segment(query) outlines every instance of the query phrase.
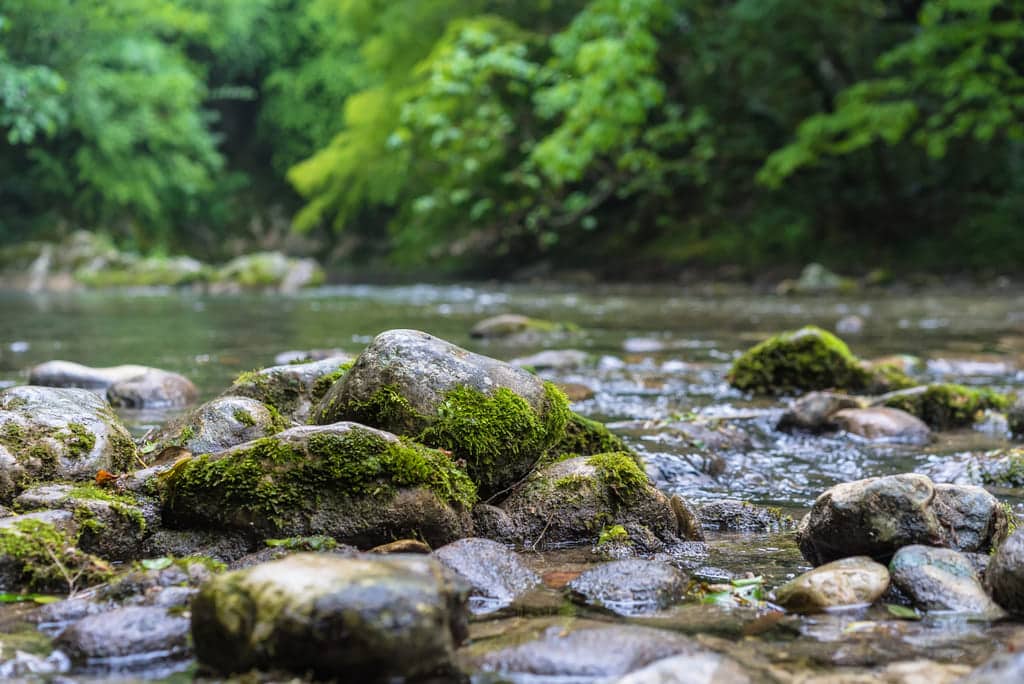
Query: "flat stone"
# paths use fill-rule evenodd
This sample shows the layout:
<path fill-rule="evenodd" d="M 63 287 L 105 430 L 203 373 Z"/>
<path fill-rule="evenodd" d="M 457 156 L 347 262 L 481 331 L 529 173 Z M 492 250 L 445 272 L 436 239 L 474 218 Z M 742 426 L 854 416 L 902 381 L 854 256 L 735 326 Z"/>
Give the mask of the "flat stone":
<path fill-rule="evenodd" d="M 836 607 L 871 604 L 884 594 L 889 585 L 890 577 L 886 567 L 866 557 L 849 557 L 825 564 L 793 579 L 775 590 L 775 602 L 791 611 L 802 613 L 813 613 Z"/>

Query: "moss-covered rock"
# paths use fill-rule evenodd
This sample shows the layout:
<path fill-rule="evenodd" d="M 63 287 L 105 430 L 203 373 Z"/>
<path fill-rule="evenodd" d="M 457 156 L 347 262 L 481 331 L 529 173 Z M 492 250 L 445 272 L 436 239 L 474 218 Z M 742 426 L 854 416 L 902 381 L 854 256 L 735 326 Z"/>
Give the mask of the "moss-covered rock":
<path fill-rule="evenodd" d="M 466 469 L 485 497 L 502 492 L 526 475 L 549 449 L 563 438 L 570 413 L 565 396 L 551 384 L 506 363 L 467 351 L 438 338 L 414 330 L 393 330 L 378 335 L 356 361 L 348 373 L 325 394 L 313 416 L 316 423 L 327 424 L 343 420 L 352 420 L 416 439 L 424 444 L 451 451 L 455 459 L 466 462 Z"/>
<path fill-rule="evenodd" d="M 604 530 L 620 525 L 638 550 L 655 551 L 682 540 L 683 530 L 690 522 L 680 520 L 669 499 L 653 487 L 631 454 L 617 452 L 563 460 L 536 471 L 511 493 L 501 506 L 513 521 L 517 541 L 531 548 L 550 548 L 573 544 L 595 544 Z"/>
<path fill-rule="evenodd" d="M 186 256 L 164 257 L 128 258 L 124 254 L 117 263 L 96 265 L 92 264 L 85 265 L 74 271 L 74 277 L 77 282 L 93 288 L 141 287 L 177 287 L 194 284 L 199 284 L 209 280 L 211 273 L 209 268 L 195 259 Z"/>
<path fill-rule="evenodd" d="M 472 527 L 468 511 L 477 498 L 475 486 L 444 452 L 401 440 L 394 435 L 353 423 L 339 423 L 331 425 L 298 427 L 215 454 L 190 457 L 179 462 L 162 477 L 162 495 L 165 521 L 181 526 L 210 526 L 248 530 L 262 537 L 284 537 L 322 534 L 365 548 L 402 538 L 417 537 L 436 547 L 467 534 Z"/>
<path fill-rule="evenodd" d="M 611 452 L 624 452 L 633 453 L 632 449 L 619 437 L 611 432 L 605 425 L 597 421 L 589 419 L 574 412 L 570 416 L 565 428 L 565 434 L 550 450 L 551 455 L 556 457 L 564 455 L 587 456 Z"/>
<path fill-rule="evenodd" d="M 197 657 L 202 665 L 224 674 L 253 670 L 284 670 L 323 679 L 377 683 L 400 681 L 459 681 L 454 663 L 455 649 L 467 636 L 466 592 L 461 582 L 454 582 L 438 561 L 428 556 L 410 555 L 343 558 L 330 554 L 295 554 L 279 560 L 215 577 L 202 587 L 192 606 L 192 633 Z"/>
<path fill-rule="evenodd" d="M 728 375 L 728 381 L 736 388 L 757 394 L 774 395 L 793 394 L 812 390 L 839 389 L 851 391 L 880 392 L 914 385 L 911 380 L 894 369 L 882 371 L 870 369 L 852 354 L 846 344 L 833 334 L 814 326 L 808 326 L 794 332 L 785 332 L 770 338 L 751 348 L 735 361 Z"/>
<path fill-rule="evenodd" d="M 948 383 L 940 383 L 916 387 L 888 394 L 879 399 L 885 406 L 902 410 L 917 417 L 934 429 L 941 430 L 969 426 L 979 419 L 985 410 L 1006 410 L 1012 402 L 1009 396 L 984 388 L 974 388 Z"/>
<path fill-rule="evenodd" d="M 471 329 L 470 336 L 475 338 L 498 339 L 533 337 L 578 331 L 576 325 L 533 318 L 517 314 L 503 314 L 482 320 Z"/>
<path fill-rule="evenodd" d="M 67 593 L 105 582 L 114 574 L 107 563 L 79 549 L 77 545 L 79 524 L 71 512 L 60 510 L 25 514 L 0 519 L 0 591 L 20 591 L 26 589 L 33 591 Z"/>
<path fill-rule="evenodd" d="M 217 291 L 270 290 L 285 292 L 292 292 L 308 287 L 320 285 L 325 281 L 325 273 L 318 263 L 312 259 L 291 258 L 280 252 L 260 252 L 237 257 L 217 270 L 212 279 L 212 288 Z"/>
<path fill-rule="evenodd" d="M 0 502 L 10 501 L 14 494 L 29 482 L 43 480 L 92 480 L 100 468 L 115 473 L 124 472 L 137 461 L 137 450 L 131 436 L 105 401 L 88 390 L 23 386 L 0 391 Z"/>
<path fill-rule="evenodd" d="M 343 377 L 352 364 L 352 360 L 345 355 L 306 363 L 285 364 L 247 372 L 240 374 L 230 388 L 223 393 L 221 397 L 234 396 L 247 397 L 262 402 L 288 419 L 298 423 L 305 423 L 309 420 L 312 408 L 327 392 L 333 384 Z"/>
<path fill-rule="evenodd" d="M 184 416 L 159 429 L 150 432 L 144 438 L 146 456 L 158 456 L 166 447 L 180 447 L 196 454 L 218 452 L 243 443 L 275 434 L 291 426 L 290 422 L 275 409 L 255 399 L 233 396 L 223 396 L 203 404 Z"/>

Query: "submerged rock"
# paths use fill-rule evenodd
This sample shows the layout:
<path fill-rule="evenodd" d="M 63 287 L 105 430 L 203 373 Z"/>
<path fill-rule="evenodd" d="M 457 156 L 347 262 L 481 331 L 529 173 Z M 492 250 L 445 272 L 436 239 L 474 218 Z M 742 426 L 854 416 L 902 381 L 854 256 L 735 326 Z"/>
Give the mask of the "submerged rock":
<path fill-rule="evenodd" d="M 902 410 L 884 407 L 840 409 L 830 417 L 830 422 L 838 428 L 852 434 L 874 441 L 922 445 L 931 442 L 931 432 L 925 422 Z"/>
<path fill-rule="evenodd" d="M 873 603 L 883 595 L 889 586 L 890 575 L 886 567 L 865 556 L 844 558 L 818 567 L 793 579 L 775 590 L 775 601 L 792 612 L 813 613 L 839 607 Z"/>
<path fill-rule="evenodd" d="M 106 402 L 88 390 L 81 389 L 22 386 L 0 391 L 0 502 L 7 502 L 27 481 L 66 480 L 92 480 L 100 469 L 118 473 L 128 469 L 136 459 L 136 447 L 128 432 Z"/>
<path fill-rule="evenodd" d="M 819 496 L 811 510 L 801 521 L 798 531 L 798 543 L 805 558 L 817 565 L 848 556 L 866 555 L 887 563 L 901 547 L 913 544 L 948 547 L 958 550 L 984 553 L 1005 536 L 1007 524 L 1006 514 L 995 498 L 979 487 L 951 485 L 935 485 L 925 475 L 903 474 L 868 479 L 836 485 Z"/>
<path fill-rule="evenodd" d="M 464 538 L 451 543 L 433 552 L 440 562 L 455 572 L 471 586 L 470 607 L 475 612 L 490 612 L 511 604 L 514 600 L 540 583 L 540 577 L 526 566 L 513 551 L 504 545 L 487 539 L 475 538 Z"/>
<path fill-rule="evenodd" d="M 184 406 L 195 401 L 198 396 L 198 391 L 194 384 L 182 375 L 157 369 L 149 369 L 143 374 L 136 377 L 114 383 L 107 388 L 107 399 L 113 406 L 131 408 L 162 408 Z"/>
<path fill-rule="evenodd" d="M 973 563 L 962 554 L 951 549 L 912 545 L 901 548 L 894 556 L 890 564 L 890 569 L 894 585 L 911 598 L 915 606 L 927 611 L 950 611 L 966 613 L 991 619 L 1002 617 L 1005 613 L 985 592 Z"/>
<path fill-rule="evenodd" d="M 343 376 L 352 363 L 351 358 L 346 355 L 308 362 L 285 364 L 242 373 L 222 395 L 247 397 L 263 403 L 286 418 L 303 424 L 308 422 L 314 405 L 324 396 L 334 383 Z"/>
<path fill-rule="evenodd" d="M 477 495 L 471 480 L 443 452 L 400 440 L 396 435 L 353 423 L 339 423 L 331 425 L 298 427 L 220 452 L 181 460 L 163 477 L 163 513 L 167 522 L 179 526 L 245 530 L 264 537 L 324 535 L 365 548 L 408 537 L 421 538 L 436 547 L 467 535 L 472 523 L 468 512 Z"/>
<path fill-rule="evenodd" d="M 172 657 L 185 657 L 189 651 L 188 641 L 190 626 L 188 618 L 180 615 L 173 615 L 165 608 L 153 606 L 126 606 L 86 617 L 70 626 L 56 639 L 56 646 L 64 651 L 74 662 L 95 665 L 99 661 L 107 661 L 131 657 L 136 665 L 143 660 L 160 660 Z"/>
<path fill-rule="evenodd" d="M 465 591 L 446 576 L 440 563 L 426 556 L 383 556 L 371 558 L 340 558 L 325 554 L 300 554 L 216 577 L 204 585 L 192 605 L 192 632 L 197 657 L 202 664 L 224 674 L 260 669 L 273 669 L 360 682 L 385 682 L 454 673 L 454 648 L 466 638 Z"/>
<path fill-rule="evenodd" d="M 253 440 L 278 433 L 291 425 L 275 409 L 255 399 L 235 396 L 223 396 L 202 404 L 185 416 L 158 430 L 147 434 L 144 440 L 154 446 L 151 453 L 159 454 L 169 446 L 179 447 L 196 454 L 213 453 Z"/>
<path fill-rule="evenodd" d="M 683 598 L 690 579 L 681 571 L 666 563 L 637 559 L 628 559 L 601 564 L 584 572 L 568 584 L 572 598 L 584 603 L 604 608 L 621 615 L 636 615 L 653 612 L 666 608 Z"/>
<path fill-rule="evenodd" d="M 793 401 L 790 406 L 780 419 L 776 429 L 787 430 L 798 429 L 813 432 L 818 432 L 833 428 L 829 418 L 842 409 L 862 408 L 863 400 L 841 393 L 822 391 L 813 391 Z"/>
<path fill-rule="evenodd" d="M 575 326 L 514 314 L 503 314 L 482 320 L 475 325 L 470 331 L 470 337 L 490 339 L 531 336 L 572 331 Z"/>
<path fill-rule="evenodd" d="M 564 460 L 538 470 L 517 487 L 501 505 L 514 524 L 518 541 L 534 549 L 550 548 L 571 544 L 592 544 L 598 540 L 603 530 L 621 525 L 631 544 L 640 550 L 657 551 L 682 540 L 690 521 L 680 519 L 669 499 L 652 485 L 646 475 L 628 453 L 610 453 Z"/>
<path fill-rule="evenodd" d="M 793 528 L 795 524 L 792 518 L 779 509 L 763 507 L 744 501 L 723 499 L 700 503 L 697 509 L 697 515 L 703 528 L 707 530 L 742 532 L 775 532 Z"/>
<path fill-rule="evenodd" d="M 1017 529 L 997 549 L 985 573 L 985 580 L 993 598 L 998 604 L 1015 615 L 1024 615 L 1024 529 Z"/>
<path fill-rule="evenodd" d="M 844 342 L 830 333 L 815 326 L 807 326 L 797 331 L 783 333 L 764 341 L 750 349 L 735 361 L 728 375 L 728 382 L 738 389 L 758 394 L 781 395 L 815 390 L 836 389 L 855 391 L 876 392 L 914 384 L 899 373 L 885 373 L 869 369 L 852 354 Z"/>
<path fill-rule="evenodd" d="M 469 352 L 428 334 L 411 330 L 391 330 L 378 335 L 341 380 L 328 390 L 313 417 L 320 425 L 341 420 L 352 420 L 413 438 L 423 443 L 452 452 L 454 458 L 465 461 L 467 471 L 485 497 L 502 492 L 529 473 L 538 460 L 563 437 L 570 413 L 565 396 L 553 385 L 509 364 Z"/>

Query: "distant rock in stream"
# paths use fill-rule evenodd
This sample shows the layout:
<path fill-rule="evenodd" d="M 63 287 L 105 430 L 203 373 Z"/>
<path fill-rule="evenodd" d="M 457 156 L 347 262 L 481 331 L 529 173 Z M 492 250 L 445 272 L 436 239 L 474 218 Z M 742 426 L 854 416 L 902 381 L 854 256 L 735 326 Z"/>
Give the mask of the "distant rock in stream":
<path fill-rule="evenodd" d="M 113 406 L 131 408 L 161 408 L 185 406 L 197 399 L 198 391 L 192 382 L 180 374 L 145 366 L 129 365 L 95 368 L 67 361 L 55 360 L 35 366 L 29 372 L 29 384 L 42 386 L 82 388 L 104 392 L 108 400 Z"/>

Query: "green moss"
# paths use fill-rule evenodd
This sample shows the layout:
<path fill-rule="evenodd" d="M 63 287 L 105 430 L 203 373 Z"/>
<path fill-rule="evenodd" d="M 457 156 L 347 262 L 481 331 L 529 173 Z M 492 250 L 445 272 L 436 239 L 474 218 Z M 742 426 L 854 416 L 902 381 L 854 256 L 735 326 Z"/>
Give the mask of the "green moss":
<path fill-rule="evenodd" d="M 264 542 L 268 547 L 299 551 L 309 551 L 314 552 L 325 551 L 329 551 L 337 548 L 338 543 L 333 537 L 322 535 L 314 535 L 303 537 L 293 537 L 278 539 L 265 539 Z"/>
<path fill-rule="evenodd" d="M 611 543 L 628 543 L 630 540 L 629 535 L 625 528 L 621 525 L 614 525 L 612 526 L 603 528 L 600 533 L 597 544 L 599 547 Z"/>
<path fill-rule="evenodd" d="M 81 484 L 73 487 L 67 495 L 67 499 L 81 499 L 96 500 L 132 506 L 137 506 L 138 503 L 133 496 L 106 489 L 90 484 Z"/>
<path fill-rule="evenodd" d="M 339 364 L 335 371 L 317 378 L 311 389 L 311 396 L 314 402 L 319 401 L 324 396 L 334 383 L 343 377 L 354 364 L 354 360 Z"/>
<path fill-rule="evenodd" d="M 983 388 L 977 389 L 949 383 L 928 385 L 924 391 L 899 394 L 890 398 L 885 402 L 886 406 L 903 410 L 916 416 L 933 428 L 939 430 L 972 425 L 984 410 L 1004 410 L 1009 407 L 1011 401 L 1008 396 Z"/>
<path fill-rule="evenodd" d="M 616 498 L 623 503 L 630 502 L 648 486 L 648 478 L 629 453 L 618 452 L 594 455 L 588 459 L 587 463 L 595 467 L 598 475 L 604 485 L 610 489 Z"/>
<path fill-rule="evenodd" d="M 574 412 L 570 416 L 565 427 L 564 436 L 551 448 L 549 456 L 545 463 L 559 461 L 564 457 L 585 456 L 611 452 L 624 452 L 633 454 L 638 463 L 642 465 L 639 456 L 634 453 L 622 439 L 615 435 L 602 423 L 586 418 Z"/>
<path fill-rule="evenodd" d="M 833 334 L 814 326 L 808 326 L 794 332 L 786 332 L 763 341 L 746 352 L 735 361 L 727 377 L 729 383 L 740 390 L 769 395 L 790 394 L 813 390 L 840 389 L 855 391 L 879 391 L 891 388 L 864 366 L 850 351 L 846 344 Z"/>
<path fill-rule="evenodd" d="M 286 414 L 292 413 L 298 405 L 305 391 L 304 387 L 299 377 L 278 371 L 256 370 L 241 373 L 235 380 L 230 390 L 229 394 L 255 399 L 275 408 L 280 412 Z"/>
<path fill-rule="evenodd" d="M 174 442 L 174 446 L 182 446 L 195 437 L 195 431 L 194 427 L 190 425 L 186 425 L 180 432 L 178 438 Z"/>
<path fill-rule="evenodd" d="M 366 402 L 349 402 L 344 415 L 355 421 L 388 430 L 400 434 L 415 434 L 421 430 L 426 422 L 426 418 L 418 414 L 408 401 L 392 385 L 379 388 Z M 323 411 L 321 420 L 327 420 L 332 407 L 328 406 Z"/>
<path fill-rule="evenodd" d="M 265 430 L 265 435 L 270 436 L 283 431 L 291 427 L 291 422 L 280 413 L 277 408 L 269 404 L 264 405 L 270 415 L 270 423 Z"/>
<path fill-rule="evenodd" d="M 89 431 L 83 424 L 71 422 L 67 425 L 66 430 L 68 434 L 63 440 L 68 450 L 69 455 L 76 457 L 84 456 L 91 452 L 95 446 L 96 439 L 94 434 Z"/>
<path fill-rule="evenodd" d="M 0 528 L 0 555 L 17 563 L 21 573 L 19 584 L 38 591 L 69 591 L 95 585 L 109 580 L 113 573 L 108 565 L 101 560 L 83 552 L 76 547 L 77 539 L 45 522 L 30 519 L 18 521 L 10 527 Z"/>
<path fill-rule="evenodd" d="M 444 453 L 408 441 L 392 442 L 364 430 L 355 429 L 343 435 L 317 434 L 310 437 L 304 450 L 299 450 L 271 438 L 258 439 L 249 449 L 218 460 L 208 455 L 184 459 L 165 474 L 163 492 L 164 504 L 173 508 L 179 499 L 186 510 L 194 502 L 215 502 L 227 517 L 235 510 L 247 511 L 278 524 L 285 516 L 303 512 L 313 513 L 322 495 L 329 490 L 352 496 L 388 497 L 397 488 L 426 486 L 444 502 L 469 507 L 476 501 L 476 489 L 472 482 Z"/>
<path fill-rule="evenodd" d="M 243 425 L 251 427 L 256 425 L 256 421 L 249 412 L 243 409 L 236 409 L 232 414 L 235 420 Z"/>
<path fill-rule="evenodd" d="M 225 571 L 228 567 L 226 563 L 217 559 L 208 556 L 198 555 L 192 555 L 173 559 L 173 564 L 188 573 L 190 566 L 198 565 L 203 567 L 213 574 L 219 574 Z"/>
<path fill-rule="evenodd" d="M 918 384 L 911 378 L 899 367 L 895 364 L 889 363 L 876 364 L 871 368 L 871 372 L 874 376 L 875 380 L 874 385 L 889 390 L 896 390 L 907 389 L 915 386 Z"/>

